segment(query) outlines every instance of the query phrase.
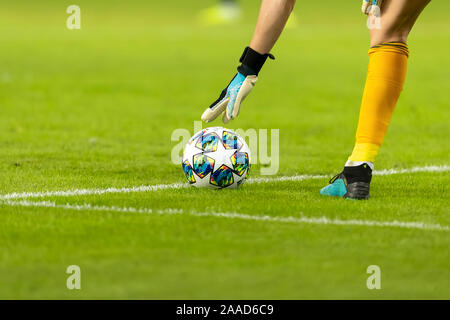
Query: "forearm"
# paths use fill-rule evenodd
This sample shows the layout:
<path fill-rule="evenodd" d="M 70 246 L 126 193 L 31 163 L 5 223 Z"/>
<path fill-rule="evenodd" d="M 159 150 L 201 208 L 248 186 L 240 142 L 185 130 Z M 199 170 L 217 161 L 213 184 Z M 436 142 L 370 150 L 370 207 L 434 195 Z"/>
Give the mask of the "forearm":
<path fill-rule="evenodd" d="M 296 0 L 263 0 L 261 6 L 258 21 L 256 27 L 250 46 L 254 50 L 262 54 L 269 53 L 278 39 L 293 9 Z"/>

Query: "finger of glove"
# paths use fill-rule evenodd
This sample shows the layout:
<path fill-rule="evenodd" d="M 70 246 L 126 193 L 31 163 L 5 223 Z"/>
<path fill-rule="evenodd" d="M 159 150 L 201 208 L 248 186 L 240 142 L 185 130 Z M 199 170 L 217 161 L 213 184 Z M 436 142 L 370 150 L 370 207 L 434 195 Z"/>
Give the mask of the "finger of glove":
<path fill-rule="evenodd" d="M 231 119 L 234 119 L 234 115 L 233 117 L 234 111 L 235 109 L 241 107 L 236 104 L 236 102 L 239 91 L 233 91 L 231 92 L 230 93 L 230 99 L 226 109 L 227 117 Z"/>
<path fill-rule="evenodd" d="M 225 112 L 226 114 L 223 118 L 224 121 L 228 121 L 232 119 L 233 119 L 233 111 L 235 107 L 235 103 L 239 92 L 244 81 L 245 81 L 246 77 L 240 73 L 238 73 L 233 79 L 229 86 L 228 85 L 227 95 L 230 99 Z"/>
<path fill-rule="evenodd" d="M 229 122 L 230 122 L 231 119 L 227 116 L 227 112 L 225 111 L 224 110 L 222 117 L 222 121 L 225 125 L 226 124 Z"/>
<path fill-rule="evenodd" d="M 383 0 L 372 0 L 371 6 L 368 9 L 368 15 L 374 15 L 379 16 L 381 13 L 381 6 L 383 2 Z"/>
<path fill-rule="evenodd" d="M 367 15 L 373 14 L 378 6 L 379 9 L 380 8 L 383 1 L 384 0 L 363 0 L 362 7 L 362 12 Z"/>
<path fill-rule="evenodd" d="M 230 92 L 229 100 L 225 111 L 223 113 L 222 120 L 225 125 L 227 123 L 234 118 L 232 116 L 234 108 L 236 107 L 236 103 L 237 93 L 235 92 Z"/>
<path fill-rule="evenodd" d="M 211 107 L 208 107 L 204 112 L 201 117 L 201 120 L 206 122 L 210 122 L 216 119 L 220 114 L 224 112 L 227 106 L 229 101 L 229 97 L 225 96 L 224 98 Z"/>
<path fill-rule="evenodd" d="M 237 94 L 233 110 L 232 109 L 231 119 L 235 118 L 239 115 L 242 103 L 244 100 L 252 90 L 256 83 L 258 79 L 256 75 L 250 75 L 252 76 L 247 76 L 242 84 L 240 89 Z"/>
<path fill-rule="evenodd" d="M 364 14 L 368 14 L 368 9 L 370 5 L 370 0 L 363 0 L 362 3 L 362 7 L 361 9 Z"/>

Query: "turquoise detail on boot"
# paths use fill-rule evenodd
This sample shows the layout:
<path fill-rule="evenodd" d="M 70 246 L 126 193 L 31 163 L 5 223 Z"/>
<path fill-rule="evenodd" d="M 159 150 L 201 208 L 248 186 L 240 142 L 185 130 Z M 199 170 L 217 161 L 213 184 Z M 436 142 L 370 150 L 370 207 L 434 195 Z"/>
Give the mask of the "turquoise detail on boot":
<path fill-rule="evenodd" d="M 342 179 L 336 179 L 335 181 L 327 186 L 326 186 L 320 190 L 320 194 L 323 195 L 328 196 L 343 197 L 347 192 L 347 191 L 344 180 Z"/>

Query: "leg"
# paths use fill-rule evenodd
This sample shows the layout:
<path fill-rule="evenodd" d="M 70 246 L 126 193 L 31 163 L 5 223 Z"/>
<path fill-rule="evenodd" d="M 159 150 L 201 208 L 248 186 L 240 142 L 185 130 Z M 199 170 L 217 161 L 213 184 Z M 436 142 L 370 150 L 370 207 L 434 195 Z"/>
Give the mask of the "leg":
<path fill-rule="evenodd" d="M 420 13 L 430 0 L 388 0 L 382 8 L 381 23 L 381 29 L 371 29 L 371 48 L 369 52 L 369 65 L 366 83 L 363 95 L 357 132 L 355 149 L 349 159 L 348 166 L 352 165 L 351 160 L 358 166 L 363 162 L 369 162 L 371 168 L 386 133 L 396 104 L 401 92 L 406 75 L 407 61 L 409 53 L 406 43 L 408 35 Z"/>
<path fill-rule="evenodd" d="M 381 9 L 381 29 L 370 30 L 371 40 L 371 48 L 369 52 L 369 64 L 365 88 L 363 95 L 354 149 L 345 166 L 344 171 L 333 180 L 330 185 L 321 190 L 322 194 L 327 195 L 342 196 L 357 199 L 367 199 L 369 195 L 369 189 L 374 162 L 386 133 L 396 104 L 401 92 L 406 75 L 407 61 L 409 53 L 406 41 L 409 33 L 419 15 L 430 0 L 386 0 Z"/>
<path fill-rule="evenodd" d="M 385 0 L 381 9 L 382 13 L 381 18 L 381 29 L 374 29 L 370 31 L 370 39 L 371 37 L 370 46 L 372 47 L 380 44 L 384 42 L 389 42 L 393 41 L 406 43 L 407 38 L 419 15 L 431 0 Z"/>

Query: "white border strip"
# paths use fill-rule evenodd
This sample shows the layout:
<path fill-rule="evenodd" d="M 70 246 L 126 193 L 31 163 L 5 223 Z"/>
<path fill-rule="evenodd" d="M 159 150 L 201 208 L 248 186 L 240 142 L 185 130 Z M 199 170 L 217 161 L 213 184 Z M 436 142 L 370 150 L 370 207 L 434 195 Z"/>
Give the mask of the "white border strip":
<path fill-rule="evenodd" d="M 332 225 L 339 226 L 355 226 L 378 227 L 394 227 L 406 229 L 414 229 L 440 231 L 450 231 L 449 226 L 445 226 L 438 224 L 429 224 L 422 222 L 404 222 L 395 220 L 391 221 L 361 220 L 349 219 L 351 220 L 331 219 L 324 216 L 320 217 L 305 217 L 283 216 L 253 215 L 237 213 L 199 212 L 187 212 L 188 215 L 203 217 L 214 217 L 255 221 L 276 222 L 302 224 Z M 89 204 L 57 204 L 54 202 L 45 201 L 35 202 L 26 200 L 18 201 L 13 201 L 7 200 L 2 203 L 9 206 L 24 207 L 35 207 L 58 208 L 67 210 L 84 211 L 99 211 L 125 213 L 163 214 L 183 214 L 183 209 L 170 209 L 154 210 L 147 208 L 121 207 L 111 206 L 97 206 Z"/>
<path fill-rule="evenodd" d="M 35 198 L 58 197 L 83 196 L 86 195 L 97 195 L 119 193 L 127 193 L 150 192 L 162 190 L 186 188 L 190 186 L 186 183 L 176 183 L 172 184 L 163 184 L 144 186 L 117 188 L 114 187 L 102 189 L 77 189 L 62 191 L 27 192 L 21 193 L 12 193 L 0 195 L 0 200 L 23 199 Z M 389 169 L 373 172 L 374 175 L 378 175 L 385 176 L 390 175 L 423 172 L 445 172 L 450 171 L 450 166 L 444 165 L 440 166 L 435 166 L 415 167 L 408 169 Z M 285 176 L 269 178 L 250 178 L 246 183 L 250 184 L 292 181 L 301 181 L 315 179 L 321 179 L 330 177 L 332 175 L 297 175 L 293 176 Z"/>

